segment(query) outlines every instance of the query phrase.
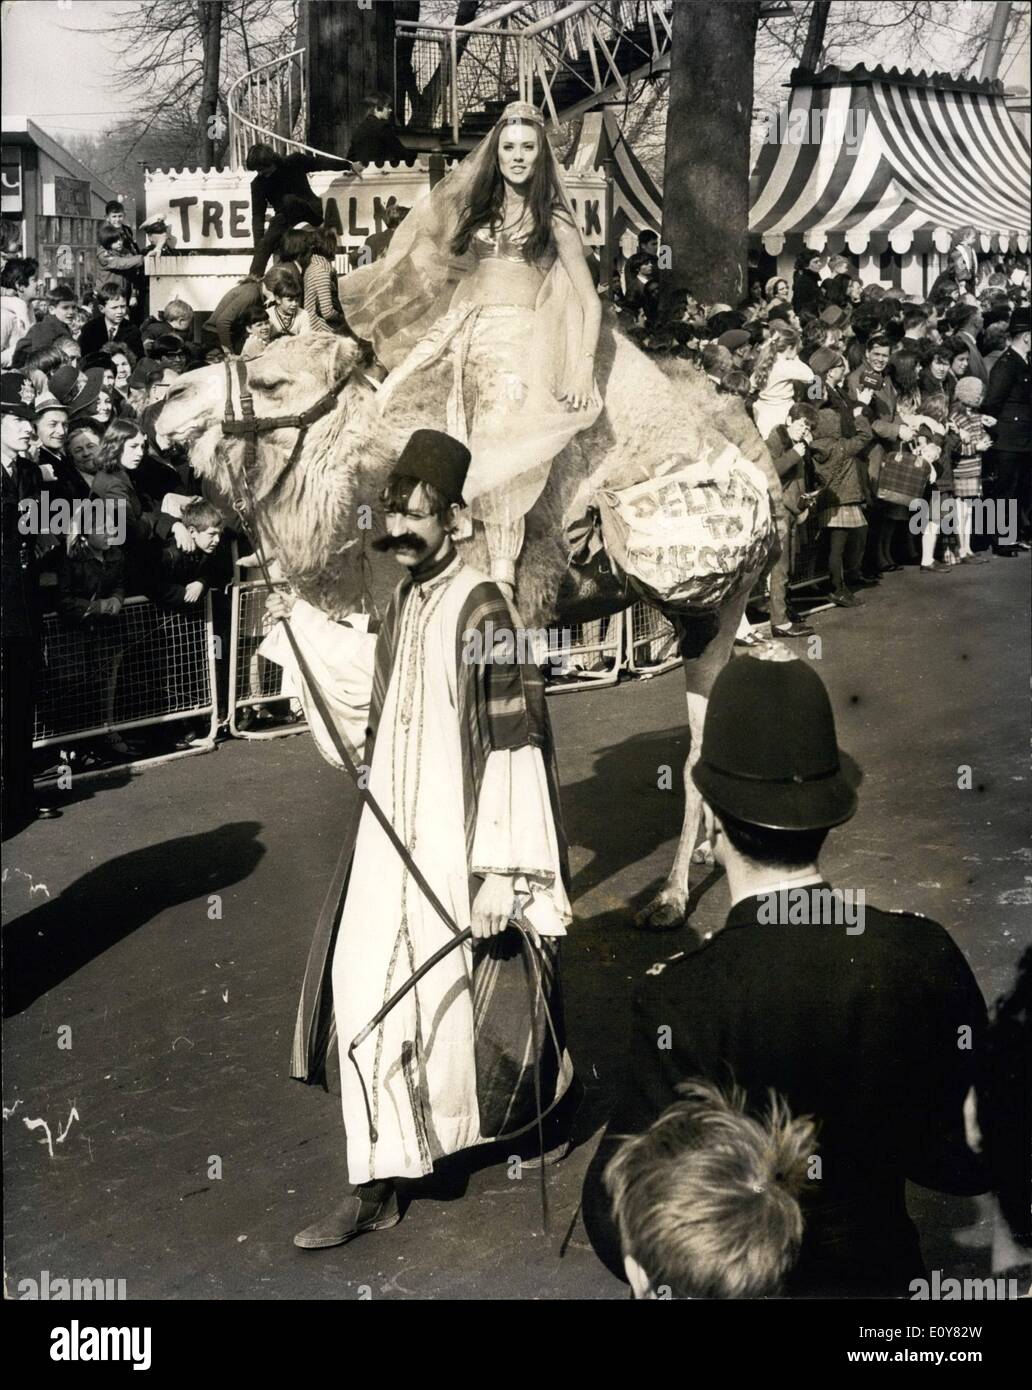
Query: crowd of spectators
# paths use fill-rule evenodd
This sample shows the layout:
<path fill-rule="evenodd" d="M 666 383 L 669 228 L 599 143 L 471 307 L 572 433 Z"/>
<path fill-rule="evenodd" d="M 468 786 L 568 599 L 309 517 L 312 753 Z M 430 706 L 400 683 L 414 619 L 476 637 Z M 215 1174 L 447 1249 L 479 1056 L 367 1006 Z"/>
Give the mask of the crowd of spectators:
<path fill-rule="evenodd" d="M 1029 257 L 1020 253 L 976 254 L 973 229 L 961 229 L 945 270 L 922 297 L 881 282 L 862 284 L 849 257 L 802 251 L 790 280 L 778 273 L 763 278 L 756 255 L 750 258 L 748 294 L 740 304 L 705 304 L 666 285 L 657 234 L 642 233 L 637 251 L 624 262 L 608 291 L 623 327 L 647 352 L 694 361 L 720 392 L 742 396 L 777 466 L 785 492 L 779 568 L 771 578 L 771 624 L 779 636 L 804 637 L 812 630 L 791 613 L 784 595 L 802 525 L 810 545 L 826 531 L 832 602 L 846 609 L 861 605 L 860 591 L 909 563 L 928 575 L 945 575 L 957 564 L 979 564 L 1027 550 L 1032 532 L 1032 479 L 1029 472 Z"/>
<path fill-rule="evenodd" d="M 743 397 L 781 477 L 780 555 L 770 578 L 770 623 L 779 637 L 805 637 L 812 631 L 790 604 L 789 585 L 801 543 L 825 545 L 832 603 L 848 609 L 863 603 L 858 593 L 908 563 L 931 576 L 1029 548 L 1028 256 L 976 254 L 967 228 L 924 298 L 881 282 L 862 284 L 849 257 L 803 251 L 791 277 L 762 274 L 756 255 L 750 257 L 748 293 L 740 305 L 706 304 L 668 287 L 658 236 L 646 231 L 603 294 L 610 299 L 622 328 L 649 353 L 693 361 L 721 393 Z M 99 499 L 118 505 L 126 525 L 123 545 L 78 531 L 41 558 L 44 599 L 66 623 L 87 625 L 116 611 L 125 592 L 175 606 L 196 603 L 226 566 L 224 542 L 206 555 L 182 510 L 201 493 L 185 454 L 161 445 L 153 426 L 162 401 L 179 375 L 231 354 L 251 358 L 278 337 L 348 332 L 337 291 L 335 235 L 320 224 L 279 227 L 265 276 L 248 275 L 225 294 L 199 333 L 189 305 L 175 299 L 156 314 L 145 314 L 141 249 L 125 224 L 124 208 L 112 203 L 101 231 L 99 253 L 107 279 L 81 298 L 60 282 L 43 290 L 35 261 L 10 257 L 2 269 L 2 362 L 8 373 L 4 401 L 24 403 L 34 431 L 27 451 L 40 489 L 71 503 Z M 381 254 L 407 209 L 397 207 L 371 256 Z M 754 642 L 745 623 L 739 638 Z"/>
<path fill-rule="evenodd" d="M 5 679 L 19 668 L 30 676 L 35 701 L 46 700 L 50 667 L 41 663 L 38 639 L 46 613 L 64 630 L 78 634 L 86 647 L 120 615 L 127 600 L 141 596 L 165 611 L 202 612 L 207 592 L 215 594 L 218 626 L 229 614 L 223 591 L 231 572 L 229 543 L 220 514 L 204 499 L 185 452 L 159 438 L 154 425 L 165 396 L 181 374 L 205 364 L 207 353 L 195 340 L 193 309 L 178 299 L 148 317 L 134 274 L 139 253 L 124 226 L 122 208 L 111 206 L 100 244 L 115 259 L 98 288 L 80 296 L 61 282 L 43 289 L 35 260 L 13 256 L 2 266 L 3 320 L 4 527 L 19 543 L 5 551 L 5 620 L 16 606 L 23 609 L 30 661 L 5 661 Z M 9 809 L 15 826 L 33 813 L 31 782 L 23 779 Z M 106 740 L 117 753 L 128 751 L 119 734 Z M 106 661 L 111 659 L 111 635 L 106 636 Z"/>

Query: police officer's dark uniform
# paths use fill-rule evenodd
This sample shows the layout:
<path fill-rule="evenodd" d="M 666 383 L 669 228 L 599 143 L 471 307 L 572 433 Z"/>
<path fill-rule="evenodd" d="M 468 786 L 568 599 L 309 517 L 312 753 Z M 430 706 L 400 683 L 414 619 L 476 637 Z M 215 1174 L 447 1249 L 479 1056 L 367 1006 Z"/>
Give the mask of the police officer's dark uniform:
<path fill-rule="evenodd" d="M 0 501 L 2 505 L 2 663 L 2 823 L 4 839 L 23 829 L 36 815 L 32 770 L 32 742 L 40 637 L 40 613 L 36 533 L 23 534 L 18 525 L 25 504 L 40 506 L 41 476 L 37 465 L 28 457 L 16 456 L 9 467 L 0 467 Z M 0 381 L 0 411 L 32 422 L 33 410 L 25 401 L 26 378 L 19 372 L 4 372 Z"/>
<path fill-rule="evenodd" d="M 725 928 L 693 953 L 680 953 L 652 967 L 636 1001 L 625 1088 L 584 1183 L 584 1217 L 594 1248 L 613 1272 L 623 1277 L 618 1241 L 601 1175 L 620 1137 L 642 1131 L 676 1098 L 676 1084 L 694 1076 L 745 1087 L 752 1113 L 763 1113 L 772 1087 L 784 1096 L 795 1114 L 819 1120 L 819 1171 L 802 1196 L 805 1228 L 801 1255 L 784 1291 L 799 1296 L 907 1296 L 910 1281 L 925 1275 L 918 1238 L 905 1206 L 906 1180 L 946 1192 L 972 1194 L 986 1189 L 981 1167 L 964 1142 L 963 1103 L 974 1078 L 986 1021 L 984 1002 L 965 958 L 941 925 L 918 915 L 866 908 L 860 933 L 847 934 L 846 924 L 821 924 L 813 888 L 807 910 L 777 924 L 765 924 L 768 899 L 748 898 L 731 909 Z M 768 662 L 742 656 L 721 672 L 710 699 L 695 780 L 710 805 L 748 823 L 785 830 L 837 825 L 852 816 L 857 801 L 842 772 L 830 703 L 820 679 L 804 661 Z M 662 1028 L 670 1028 L 669 1050 L 659 1046 Z M 810 924 L 790 924 L 797 915 L 808 915 Z"/>

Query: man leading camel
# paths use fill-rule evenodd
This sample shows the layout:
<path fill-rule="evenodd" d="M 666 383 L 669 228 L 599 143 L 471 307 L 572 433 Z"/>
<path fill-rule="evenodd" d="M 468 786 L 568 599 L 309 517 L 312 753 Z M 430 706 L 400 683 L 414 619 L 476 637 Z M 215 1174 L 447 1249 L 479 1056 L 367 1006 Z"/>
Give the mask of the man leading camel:
<path fill-rule="evenodd" d="M 563 1044 L 557 942 L 571 919 L 550 736 L 539 673 L 512 656 L 513 617 L 497 586 L 462 561 L 452 536 L 463 524 L 462 490 L 471 457 L 463 444 L 435 430 L 417 430 L 405 447 L 381 497 L 387 533 L 375 546 L 393 555 L 407 572 L 394 594 L 377 641 L 365 757 L 369 789 L 460 931 L 470 925 L 474 939 L 438 962 L 348 1059 L 346 1046 L 411 975 L 452 938 L 369 808 L 363 810 L 352 846 L 346 846 L 309 957 L 295 1037 L 292 1075 L 309 1082 L 326 1081 L 326 1064 L 338 1060 L 351 1192 L 330 1213 L 294 1237 L 305 1250 L 334 1246 L 400 1220 L 396 1180 L 423 1177 L 443 1156 L 526 1129 L 536 1119 L 535 1066 L 539 1069 L 541 1109 L 550 1109 L 570 1087 L 571 1066 Z M 339 711 L 355 681 L 354 642 L 328 619 L 299 604 L 290 622 L 318 665 L 332 706 Z M 520 933 L 506 927 L 513 916 L 529 926 L 540 985 L 529 1001 Z M 339 682 L 330 670 L 338 654 Z"/>

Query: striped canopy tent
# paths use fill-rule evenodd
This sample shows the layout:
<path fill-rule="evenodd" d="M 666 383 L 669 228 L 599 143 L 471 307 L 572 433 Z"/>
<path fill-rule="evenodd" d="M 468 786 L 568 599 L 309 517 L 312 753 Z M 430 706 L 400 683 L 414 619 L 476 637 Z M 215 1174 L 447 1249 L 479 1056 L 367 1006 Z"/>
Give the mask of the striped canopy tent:
<path fill-rule="evenodd" d="M 895 260 L 895 283 L 901 283 L 901 269 L 910 269 L 910 289 L 923 290 L 958 228 L 974 225 L 981 250 L 1027 250 L 1030 224 L 1030 146 L 1007 110 L 1001 83 L 860 66 L 844 71 L 832 66 L 816 74 L 799 68 L 792 73 L 789 105 L 769 124 L 750 178 L 750 239 L 784 261 L 805 247 L 860 256 L 862 278 L 876 278 Z"/>
<path fill-rule="evenodd" d="M 617 119 L 611 111 L 604 110 L 585 115 L 576 144 L 567 159 L 567 166 L 572 172 L 589 173 L 604 167 L 611 179 L 608 242 L 613 248 L 625 233 L 650 229 L 660 233 L 662 220 L 662 196 L 657 186 L 621 132 Z"/>

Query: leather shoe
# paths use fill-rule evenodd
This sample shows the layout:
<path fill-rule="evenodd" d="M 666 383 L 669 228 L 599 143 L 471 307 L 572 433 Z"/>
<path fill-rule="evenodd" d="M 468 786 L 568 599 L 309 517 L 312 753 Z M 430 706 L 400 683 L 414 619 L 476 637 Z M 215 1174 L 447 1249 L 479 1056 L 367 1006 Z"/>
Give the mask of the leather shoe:
<path fill-rule="evenodd" d="M 788 638 L 800 638 L 814 634 L 814 629 L 803 622 L 794 621 L 786 626 L 771 626 L 771 633 L 773 637 Z"/>
<path fill-rule="evenodd" d="M 846 591 L 830 594 L 830 601 L 837 606 L 848 608 L 862 606 L 862 601 L 854 595 Z"/>
<path fill-rule="evenodd" d="M 294 1244 L 301 1249 L 321 1249 L 342 1245 L 364 1233 L 388 1229 L 398 1224 L 401 1218 L 396 1189 L 392 1187 L 389 1196 L 379 1202 L 364 1201 L 357 1193 L 350 1194 L 328 1217 L 314 1223 L 294 1236 Z"/>
<path fill-rule="evenodd" d="M 60 818 L 63 814 L 62 810 L 50 805 L 41 805 L 36 807 L 36 817 L 39 819 L 51 820 Z"/>

